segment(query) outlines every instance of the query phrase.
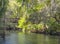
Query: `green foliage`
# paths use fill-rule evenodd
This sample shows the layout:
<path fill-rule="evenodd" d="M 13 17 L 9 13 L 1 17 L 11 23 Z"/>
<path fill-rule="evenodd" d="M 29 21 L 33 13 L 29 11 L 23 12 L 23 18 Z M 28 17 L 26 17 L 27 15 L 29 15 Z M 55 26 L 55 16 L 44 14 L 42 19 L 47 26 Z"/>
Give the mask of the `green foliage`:
<path fill-rule="evenodd" d="M 35 5 L 35 7 L 33 7 L 33 10 L 38 11 L 44 8 L 46 6 L 44 5 L 46 4 L 43 3 Z"/>
<path fill-rule="evenodd" d="M 45 3 L 48 7 L 49 6 L 51 5 L 51 0 L 46 0 Z"/>
<path fill-rule="evenodd" d="M 48 25 L 51 25 L 56 21 L 55 18 L 51 18 L 53 17 L 50 18 L 48 23 L 50 24 Z"/>
<path fill-rule="evenodd" d="M 22 3 L 22 1 L 20 1 L 22 4 L 24 3 L 24 5 L 23 6 L 21 6 L 22 8 L 20 9 L 20 12 L 21 12 L 20 14 L 23 16 L 22 18 L 20 17 L 20 20 L 18 22 L 19 25 L 18 26 L 22 28 L 30 29 L 31 30 L 31 29 L 43 29 L 44 28 L 44 22 L 46 23 L 46 25 L 48 25 L 48 27 L 51 27 L 52 28 L 56 27 L 55 25 L 57 24 L 54 24 L 56 22 L 56 19 L 54 17 L 50 17 L 51 16 L 51 14 L 49 14 L 49 17 L 48 14 L 46 14 L 46 17 L 44 17 L 45 15 L 43 15 L 44 12 L 46 13 L 45 11 L 44 12 L 42 10 L 44 10 L 46 4 L 47 5 L 47 7 L 51 6 L 51 0 L 46 0 L 40 3 L 38 3 L 38 1 L 34 0 L 34 2 L 32 3 L 32 6 L 31 3 L 32 1 L 31 0 L 28 0 L 29 1 L 26 0 Z M 25 15 L 25 14 L 21 14 L 21 13 L 26 13 L 26 16 L 28 16 L 28 18 L 25 17 L 24 15 Z M 46 20 L 47 22 L 43 21 L 46 18 L 47 20 Z M 39 14 L 39 10 L 42 14 Z M 30 7 L 27 6 L 29 4 Z M 41 16 L 43 19 L 41 19 Z M 49 7 L 48 9 L 50 9 Z M 49 11 L 49 13 L 51 12 Z M 41 23 L 42 21 L 43 23 Z M 56 15 L 59 16 L 59 15 Z M 26 3 L 26 2 L 28 2 Z M 31 22 L 29 23 L 29 22 Z M 50 29 L 48 28 L 48 29 Z M 52 29 L 52 30 L 54 30 Z M 47 10 L 48 11 L 48 10 Z M 43 16 L 42 15 L 43 15 Z M 47 18 L 46 17 L 47 17 Z M 57 18 L 58 19 L 58 18 Z"/>
<path fill-rule="evenodd" d="M 23 28 L 24 24 L 25 26 L 26 16 L 24 16 L 19 19 L 21 20 L 18 20 L 18 27 Z"/>
<path fill-rule="evenodd" d="M 27 29 L 25 30 L 31 30 L 35 29 L 36 30 L 40 29 L 44 29 L 44 25 L 47 25 L 48 27 L 48 31 L 51 30 L 56 30 L 56 31 L 60 29 L 59 26 L 60 28 L 60 23 L 59 25 L 60 21 L 60 12 L 59 14 L 60 10 L 60 1 L 59 0 L 55 0 L 52 4 L 51 1 L 53 0 L 44 0 L 42 1 L 38 0 L 40 1 L 36 0 L 18 0 L 10 1 L 9 4 L 7 0 L 0 0 L 0 18 L 2 15 L 6 15 L 4 14 L 2 14 L 6 12 L 6 9 L 10 11 L 8 13 L 10 14 L 8 15 L 10 17 L 7 17 L 7 14 L 6 17 L 7 18 L 18 18 L 20 19 L 16 21 L 18 21 L 17 25 L 18 23 L 17 27 L 19 28 L 23 28 L 23 30 Z M 13 24 L 11 21 L 11 26 Z M 3 5 L 2 3 L 3 1 Z M 8 5 L 8 6 L 7 7 L 7 5 Z M 50 7 L 51 7 L 51 8 L 50 9 Z M 56 7 L 56 8 L 55 9 L 55 7 Z M 54 9 L 53 10 L 53 8 L 54 8 Z M 13 21 L 14 21 L 14 20 L 13 19 Z M 7 22 L 8 22 L 8 21 L 7 20 Z M 9 23 L 10 23 L 10 22 L 9 21 Z"/>
<path fill-rule="evenodd" d="M 40 22 L 42 23 L 38 24 L 38 29 L 43 29 L 44 27 L 44 23 Z"/>

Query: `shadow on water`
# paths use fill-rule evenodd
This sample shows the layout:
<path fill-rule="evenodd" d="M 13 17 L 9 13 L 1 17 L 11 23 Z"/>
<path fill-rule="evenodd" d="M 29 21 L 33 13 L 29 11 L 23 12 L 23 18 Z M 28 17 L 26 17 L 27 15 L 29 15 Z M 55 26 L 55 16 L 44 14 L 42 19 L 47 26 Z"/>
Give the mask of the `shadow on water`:
<path fill-rule="evenodd" d="M 0 36 L 0 44 L 5 44 L 5 36 L 4 34 L 1 38 Z"/>

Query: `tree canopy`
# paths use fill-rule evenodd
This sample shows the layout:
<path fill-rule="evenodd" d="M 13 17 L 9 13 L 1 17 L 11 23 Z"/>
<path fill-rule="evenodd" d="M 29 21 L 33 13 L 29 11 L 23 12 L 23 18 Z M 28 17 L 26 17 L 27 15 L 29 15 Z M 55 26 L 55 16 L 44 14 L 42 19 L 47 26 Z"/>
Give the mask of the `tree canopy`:
<path fill-rule="evenodd" d="M 26 29 L 27 31 L 28 27 L 31 29 L 38 29 L 36 30 L 43 29 L 45 26 L 49 31 L 51 27 L 53 31 L 53 29 L 58 30 L 60 29 L 60 27 L 59 29 L 60 25 L 60 0 L 9 0 L 9 2 L 6 0 L 0 0 L 1 4 L 0 2 L 0 15 L 2 15 L 4 11 L 5 14 L 6 12 L 5 17 L 5 18 L 10 18 L 6 20 L 7 22 L 6 26 L 7 25 L 11 25 L 12 27 L 12 25 L 19 28 Z M 8 2 L 8 6 L 7 4 Z M 3 14 L 3 16 L 4 16 L 4 15 Z M 8 17 L 8 16 L 9 16 L 10 17 Z M 10 19 L 10 20 L 9 21 L 9 19 Z M 11 21 L 11 19 L 12 19 L 12 20 Z M 15 23 L 17 24 L 14 24 Z"/>

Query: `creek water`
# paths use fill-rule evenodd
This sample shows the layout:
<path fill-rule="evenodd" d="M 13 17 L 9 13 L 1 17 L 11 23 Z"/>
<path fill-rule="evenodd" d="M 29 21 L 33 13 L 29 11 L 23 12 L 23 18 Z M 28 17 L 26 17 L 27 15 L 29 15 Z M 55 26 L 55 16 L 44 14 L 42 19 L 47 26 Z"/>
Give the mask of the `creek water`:
<path fill-rule="evenodd" d="M 2 40 L 4 39 L 0 37 L 0 44 L 60 44 L 60 37 L 58 36 L 53 36 L 40 34 L 31 33 L 27 33 L 17 32 L 19 33 L 15 32 L 10 32 L 9 34 L 5 36 L 5 40 Z"/>

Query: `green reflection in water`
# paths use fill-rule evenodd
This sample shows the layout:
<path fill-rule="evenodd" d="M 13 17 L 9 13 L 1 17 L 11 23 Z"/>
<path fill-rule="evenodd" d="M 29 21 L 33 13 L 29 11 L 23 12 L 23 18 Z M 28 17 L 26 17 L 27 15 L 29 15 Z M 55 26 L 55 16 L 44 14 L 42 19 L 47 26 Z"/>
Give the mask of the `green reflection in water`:
<path fill-rule="evenodd" d="M 59 44 L 60 39 L 59 41 L 60 38 L 57 36 L 44 35 L 40 34 L 36 34 L 32 33 L 28 34 L 22 33 L 18 33 L 18 43 L 21 44 Z"/>

